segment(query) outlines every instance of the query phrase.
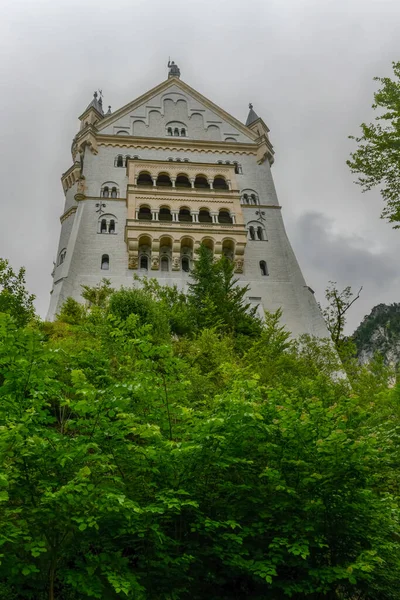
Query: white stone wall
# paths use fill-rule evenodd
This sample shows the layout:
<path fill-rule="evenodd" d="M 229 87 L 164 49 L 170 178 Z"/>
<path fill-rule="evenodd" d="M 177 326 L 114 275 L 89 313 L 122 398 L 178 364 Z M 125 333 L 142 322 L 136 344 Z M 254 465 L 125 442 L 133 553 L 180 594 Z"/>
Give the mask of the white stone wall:
<path fill-rule="evenodd" d="M 256 153 L 245 155 L 227 148 L 226 153 L 191 151 L 186 149 L 172 150 L 123 146 L 123 137 L 121 133 L 121 147 L 99 145 L 96 156 L 86 147 L 84 159 L 85 194 L 87 199 L 78 203 L 74 199 L 76 184 L 66 194 L 65 210 L 75 205 L 78 211 L 66 219 L 62 225 L 58 254 L 62 248 L 67 248 L 66 261 L 55 269 L 54 284 L 48 317 L 52 319 L 68 296 L 80 300 L 81 284 L 95 285 L 104 277 L 109 278 L 115 288 L 133 285 L 133 274 L 142 272 L 128 270 L 128 256 L 124 233 L 127 214 L 126 200 L 127 176 L 125 167 L 114 167 L 116 155 L 138 155 L 141 159 L 162 160 L 187 158 L 191 162 L 215 163 L 219 160 L 237 162 L 242 166 L 242 173 L 236 176 L 240 190 L 250 190 L 256 193 L 260 202 L 259 206 L 242 206 L 245 222 L 260 222 L 259 209 L 265 213 L 261 221 L 266 233 L 266 240 L 248 240 L 244 258 L 244 273 L 238 277 L 242 285 L 250 284 L 249 298 L 252 303 L 260 305 L 260 315 L 264 309 L 273 311 L 282 306 L 284 323 L 295 336 L 305 332 L 325 338 L 327 330 L 314 297 L 304 279 L 286 234 L 269 163 L 257 164 Z M 188 137 L 207 140 L 212 135 L 208 129 L 211 124 L 218 125 L 222 141 L 229 134 L 236 134 L 238 141 L 251 142 L 233 127 L 191 99 L 182 97 L 182 92 L 178 90 L 175 95 L 169 93 L 126 115 L 101 133 L 114 134 L 125 129 L 127 134 L 165 138 L 165 125 L 170 121 L 183 122 L 188 129 Z M 162 283 L 175 284 L 184 290 L 190 276 L 183 272 L 148 271 L 147 275 L 156 278 Z M 95 204 L 99 202 L 105 202 L 104 212 L 116 216 L 116 234 L 99 234 L 99 215 Z M 119 190 L 119 199 L 100 198 L 100 191 L 104 182 L 113 182 Z M 109 254 L 110 270 L 101 270 L 102 254 Z M 268 275 L 262 276 L 259 263 L 263 260 L 267 263 Z M 141 114 L 142 125 L 137 123 Z M 182 173 L 186 164 L 182 162 Z"/>

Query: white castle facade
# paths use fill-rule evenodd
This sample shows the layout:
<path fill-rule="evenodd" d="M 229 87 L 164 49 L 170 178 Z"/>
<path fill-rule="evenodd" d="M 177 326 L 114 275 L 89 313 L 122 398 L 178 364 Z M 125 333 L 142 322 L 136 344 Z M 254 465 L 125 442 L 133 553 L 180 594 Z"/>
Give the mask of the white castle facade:
<path fill-rule="evenodd" d="M 224 254 L 235 262 L 235 271 L 241 284 L 250 284 L 248 300 L 259 307 L 260 314 L 282 307 L 284 323 L 294 336 L 304 333 L 326 338 L 327 330 L 312 291 L 306 284 L 286 234 L 271 172 L 274 152 L 268 136 L 269 129 L 251 108 L 245 125 L 240 122 L 180 80 L 180 70 L 172 62 L 168 79 L 145 94 L 115 112 L 103 112 L 102 99 L 96 95 L 80 118 L 81 127 L 72 144 L 73 165 L 62 176 L 65 201 L 48 318 L 53 319 L 68 296 L 81 301 L 81 285 L 96 285 L 106 276 L 115 288 L 133 286 L 133 274 L 155 278 L 161 283 L 186 288 L 196 249 L 201 243 L 207 245 L 217 257 Z"/>

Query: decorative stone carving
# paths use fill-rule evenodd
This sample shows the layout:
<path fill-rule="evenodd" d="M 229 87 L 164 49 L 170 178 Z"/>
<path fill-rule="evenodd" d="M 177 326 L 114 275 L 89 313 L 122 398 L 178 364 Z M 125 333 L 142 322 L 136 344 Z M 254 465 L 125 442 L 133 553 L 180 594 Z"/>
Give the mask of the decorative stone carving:
<path fill-rule="evenodd" d="M 172 76 L 179 77 L 180 77 L 180 70 L 176 63 L 175 62 L 169 60 L 168 63 L 169 72 L 168 77 L 174 77 Z"/>
<path fill-rule="evenodd" d="M 244 261 L 241 259 L 239 259 L 235 261 L 235 273 L 239 273 L 242 274 L 243 272 Z"/>
<path fill-rule="evenodd" d="M 153 256 L 151 260 L 151 269 L 154 270 L 158 270 L 159 268 L 159 257 L 157 256 Z"/>
<path fill-rule="evenodd" d="M 130 255 L 129 257 L 129 261 L 128 268 L 133 270 L 138 268 L 138 257 L 136 256 Z"/>
<path fill-rule="evenodd" d="M 178 256 L 174 256 L 172 262 L 172 269 L 173 271 L 177 271 L 180 270 L 180 259 Z"/>

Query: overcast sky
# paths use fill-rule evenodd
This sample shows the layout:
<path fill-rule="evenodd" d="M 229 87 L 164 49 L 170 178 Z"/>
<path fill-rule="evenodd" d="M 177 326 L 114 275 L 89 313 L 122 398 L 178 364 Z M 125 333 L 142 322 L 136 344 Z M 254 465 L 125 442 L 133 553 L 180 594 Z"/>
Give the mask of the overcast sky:
<path fill-rule="evenodd" d="M 181 67 L 181 79 L 244 122 L 250 101 L 271 129 L 270 136 L 276 152 L 273 173 L 288 233 L 306 278 L 321 302 L 328 280 L 336 280 L 340 286 L 364 287 L 361 298 L 354 306 L 348 322 L 351 331 L 376 303 L 400 302 L 400 233 L 378 218 L 383 207 L 379 193 L 362 194 L 345 163 L 353 146 L 347 135 L 357 134 L 360 122 L 373 120 L 372 99 L 377 86 L 372 77 L 391 75 L 391 62 L 399 59 L 400 1 L 396 0 L 122 0 L 115 2 L 109 0 L 3 0 L 0 24 L 1 211 L 0 228 L 0 256 L 9 258 L 15 269 L 24 264 L 30 290 L 36 294 L 38 312 L 44 317 L 49 303 L 52 263 L 56 254 L 64 199 L 59 176 L 71 166 L 70 144 L 78 128 L 78 117 L 91 100 L 94 89 L 103 89 L 105 106 L 111 103 L 113 112 L 167 78 L 168 55 Z"/>

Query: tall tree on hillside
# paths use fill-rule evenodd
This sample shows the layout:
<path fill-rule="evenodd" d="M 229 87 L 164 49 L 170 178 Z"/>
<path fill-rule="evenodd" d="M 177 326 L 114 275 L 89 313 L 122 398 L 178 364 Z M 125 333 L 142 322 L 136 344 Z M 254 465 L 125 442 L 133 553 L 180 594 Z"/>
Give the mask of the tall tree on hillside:
<path fill-rule="evenodd" d="M 218 260 L 214 261 L 212 252 L 206 247 L 202 245 L 197 252 L 198 256 L 193 270 L 191 273 L 192 283 L 189 283 L 189 301 L 195 312 L 197 323 L 200 328 L 207 327 L 215 327 L 237 334 L 257 335 L 261 329 L 261 321 L 256 315 L 257 309 L 245 301 L 245 297 L 249 290 L 249 286 L 238 286 L 238 279 L 234 277 L 234 263 L 223 256 Z"/>
<path fill-rule="evenodd" d="M 385 205 L 381 217 L 386 219 L 396 228 L 400 228 L 400 62 L 393 62 L 394 79 L 387 77 L 374 77 L 382 86 L 374 95 L 373 109 L 378 110 L 380 114 L 375 118 L 375 122 L 368 125 L 364 123 L 361 124 L 362 136 L 349 136 L 359 144 L 357 150 L 351 154 L 351 158 L 346 162 L 352 172 L 358 174 L 358 179 L 356 183 L 362 187 L 363 191 L 368 191 L 377 186 L 381 186 L 381 192 Z"/>
<path fill-rule="evenodd" d="M 25 269 L 21 267 L 17 273 L 12 268 L 7 260 L 0 258 L 0 311 L 11 315 L 18 326 L 24 326 L 35 317 L 34 303 L 35 296 L 26 290 L 25 273 Z"/>
<path fill-rule="evenodd" d="M 325 291 L 325 297 L 328 304 L 322 311 L 328 330 L 337 349 L 340 352 L 347 340 L 344 334 L 344 330 L 346 323 L 347 312 L 359 297 L 362 290 L 362 286 L 356 295 L 353 294 L 350 286 L 345 287 L 341 292 L 336 288 L 336 282 L 331 281 Z"/>

